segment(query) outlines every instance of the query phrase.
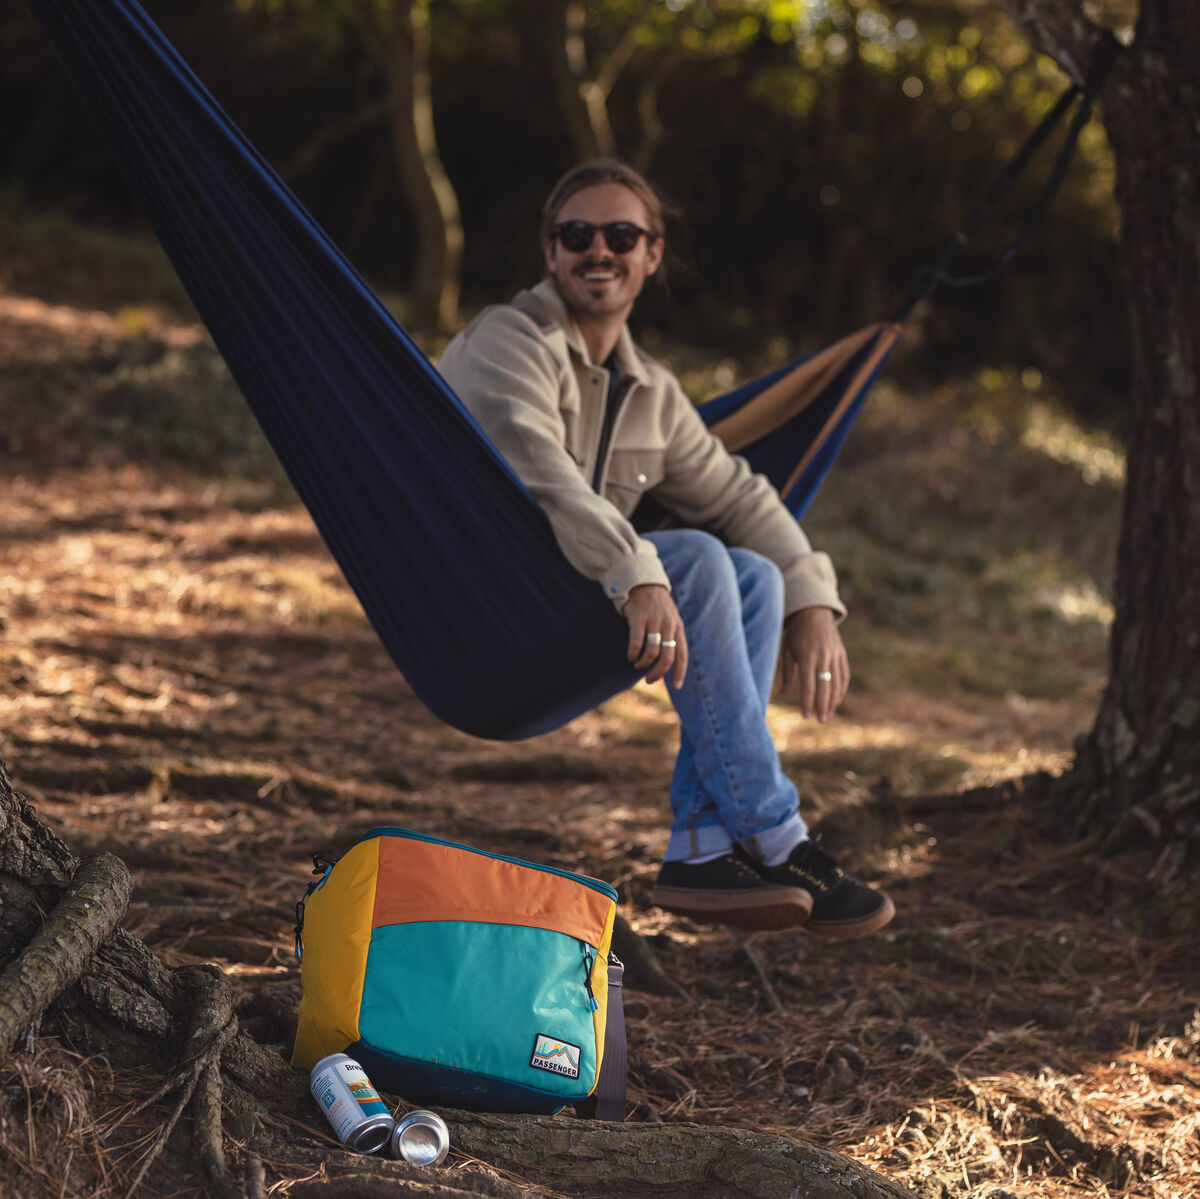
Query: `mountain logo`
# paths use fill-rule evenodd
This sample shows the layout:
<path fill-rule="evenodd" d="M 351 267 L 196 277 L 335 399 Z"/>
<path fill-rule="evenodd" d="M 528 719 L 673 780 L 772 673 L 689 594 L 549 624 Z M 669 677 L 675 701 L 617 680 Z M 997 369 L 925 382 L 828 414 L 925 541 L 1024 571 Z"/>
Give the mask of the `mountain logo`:
<path fill-rule="evenodd" d="M 536 1039 L 533 1053 L 529 1063 L 533 1067 L 572 1078 L 578 1078 L 581 1051 L 579 1046 L 553 1038 L 544 1034 L 539 1034 Z"/>

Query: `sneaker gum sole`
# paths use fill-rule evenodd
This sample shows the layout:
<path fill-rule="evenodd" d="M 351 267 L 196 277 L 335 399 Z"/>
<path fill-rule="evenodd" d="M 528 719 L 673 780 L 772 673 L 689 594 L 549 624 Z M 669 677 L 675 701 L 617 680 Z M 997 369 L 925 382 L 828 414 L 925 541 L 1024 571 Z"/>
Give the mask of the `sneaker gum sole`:
<path fill-rule="evenodd" d="M 804 924 L 811 912 L 812 898 L 807 892 L 797 888 L 781 888 L 766 892 L 758 888 L 741 892 L 731 892 L 727 890 L 661 887 L 653 889 L 650 899 L 652 904 L 666 911 L 705 923 L 718 923 L 751 930 L 773 930 L 793 927 Z"/>
<path fill-rule="evenodd" d="M 852 940 L 869 935 L 883 928 L 894 918 L 895 909 L 891 899 L 884 895 L 884 903 L 877 911 L 859 920 L 835 922 L 810 921 L 805 924 L 805 930 L 815 936 L 831 940 Z"/>

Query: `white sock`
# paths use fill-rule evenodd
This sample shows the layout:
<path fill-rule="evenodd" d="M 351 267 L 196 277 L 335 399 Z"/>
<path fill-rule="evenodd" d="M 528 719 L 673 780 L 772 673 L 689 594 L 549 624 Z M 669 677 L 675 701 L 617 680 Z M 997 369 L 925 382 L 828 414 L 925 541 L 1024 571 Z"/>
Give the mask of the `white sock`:
<path fill-rule="evenodd" d="M 790 855 L 798 845 L 809 839 L 806 835 L 786 848 L 770 858 L 766 860 L 764 864 L 769 867 L 773 867 L 782 864 Z"/>
<path fill-rule="evenodd" d="M 697 865 L 706 863 L 717 859 L 729 853 L 730 849 L 723 849 L 719 851 L 684 859 L 685 864 L 690 865 Z"/>

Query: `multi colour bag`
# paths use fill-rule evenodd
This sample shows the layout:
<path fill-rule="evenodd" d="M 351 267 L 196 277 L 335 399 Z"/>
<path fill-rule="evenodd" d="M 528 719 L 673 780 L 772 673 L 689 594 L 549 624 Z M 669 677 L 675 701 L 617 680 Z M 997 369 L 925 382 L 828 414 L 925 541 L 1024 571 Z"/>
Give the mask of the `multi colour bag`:
<path fill-rule="evenodd" d="M 366 833 L 337 863 L 316 857 L 318 877 L 298 906 L 297 946 L 302 948 L 302 996 L 293 1065 L 309 1069 L 328 1053 L 347 1052 L 362 1065 L 377 1087 L 416 1102 L 490 1111 L 552 1113 L 572 1103 L 581 1114 L 614 1120 L 624 1119 L 626 1052 L 620 987 L 622 968 L 610 952 L 617 894 L 609 884 L 570 872 L 486 852 L 390 826 Z"/>

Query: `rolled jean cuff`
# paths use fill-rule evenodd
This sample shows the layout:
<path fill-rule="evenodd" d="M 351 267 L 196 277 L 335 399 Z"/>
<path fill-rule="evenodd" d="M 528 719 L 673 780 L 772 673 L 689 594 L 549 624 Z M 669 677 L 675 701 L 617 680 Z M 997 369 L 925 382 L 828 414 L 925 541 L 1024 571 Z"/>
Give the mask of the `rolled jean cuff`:
<path fill-rule="evenodd" d="M 732 849 L 734 843 L 729 833 L 722 825 L 714 824 L 696 828 L 687 828 L 676 830 L 671 833 L 663 862 L 680 861 L 695 857 L 721 853 Z"/>
<path fill-rule="evenodd" d="M 808 828 L 799 813 L 795 813 L 782 823 L 742 839 L 742 845 L 755 860 L 764 863 L 787 853 L 801 841 L 808 837 Z"/>

